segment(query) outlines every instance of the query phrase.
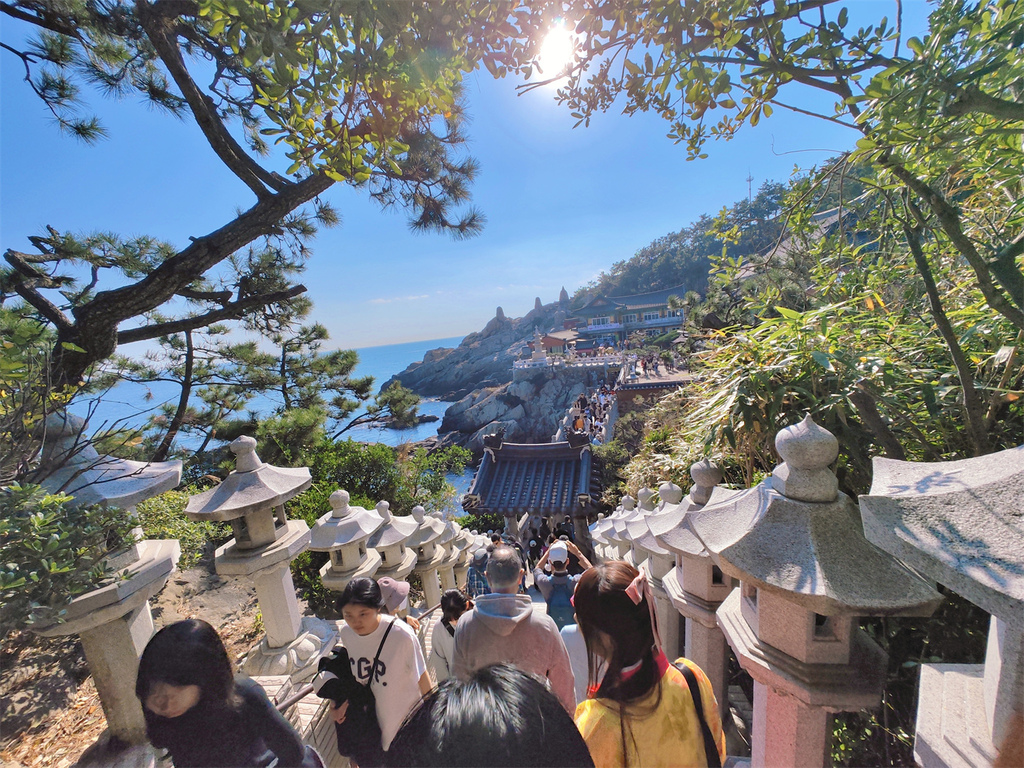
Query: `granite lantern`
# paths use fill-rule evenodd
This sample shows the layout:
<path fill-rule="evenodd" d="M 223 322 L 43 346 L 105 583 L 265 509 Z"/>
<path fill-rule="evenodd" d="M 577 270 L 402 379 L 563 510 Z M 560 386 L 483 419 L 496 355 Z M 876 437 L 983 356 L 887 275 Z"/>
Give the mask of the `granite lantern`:
<path fill-rule="evenodd" d="M 258 458 L 255 438 L 241 435 L 228 446 L 236 458 L 236 467 L 219 485 L 190 498 L 185 513 L 193 521 L 229 521 L 235 536 L 215 551 L 215 568 L 219 575 L 251 578 L 254 583 L 265 630 L 265 636 L 243 661 L 243 670 L 250 675 L 291 675 L 296 682 L 315 673 L 315 663 L 336 632 L 327 622 L 310 617 L 301 617 L 290 569 L 290 562 L 310 545 L 310 531 L 304 520 L 287 520 L 284 503 L 309 487 L 312 482 L 308 468 L 283 468 L 266 464 Z"/>
<path fill-rule="evenodd" d="M 474 550 L 475 538 L 471 532 L 461 528 L 455 539 L 451 545 L 458 554 L 458 558 L 454 567 L 454 571 L 455 587 L 466 584 L 468 570 Z"/>
<path fill-rule="evenodd" d="M 634 499 L 629 496 L 623 496 L 621 504 L 621 510 L 617 510 L 611 519 L 611 524 L 605 531 L 604 537 L 606 541 L 605 550 L 606 558 L 610 560 L 626 560 L 626 553 L 630 550 L 626 525 L 639 518 L 640 514 L 636 508 Z"/>
<path fill-rule="evenodd" d="M 653 534 L 651 527 L 655 521 L 677 506 L 682 500 L 682 488 L 670 482 L 659 485 L 658 496 L 660 501 L 655 510 L 642 516 L 640 520 L 627 525 L 633 556 L 638 568 L 646 572 L 655 600 L 655 605 L 663 647 L 674 659 L 679 655 L 680 637 L 680 617 L 666 590 L 663 580 L 674 566 L 674 558 L 672 552 L 663 546 Z"/>
<path fill-rule="evenodd" d="M 838 490 L 837 478 L 828 468 L 838 455 L 838 440 L 807 417 L 799 424 L 783 430 L 776 436 L 776 448 L 782 460 L 768 480 L 719 502 L 713 499 L 689 524 L 724 574 L 741 581 L 717 611 L 718 622 L 741 664 L 754 680 L 752 765 L 823 766 L 830 762 L 831 713 L 872 707 L 879 704 L 887 666 L 886 654 L 856 625 L 858 616 L 929 615 L 942 599 L 934 588 L 897 560 L 864 538 L 856 503 Z"/>
<path fill-rule="evenodd" d="M 377 551 L 367 545 L 368 538 L 384 523 L 384 519 L 374 510 L 370 511 L 358 506 L 350 506 L 350 493 L 339 489 L 330 496 L 331 511 L 320 517 L 312 529 L 309 550 L 329 552 L 330 559 L 319 571 L 322 582 L 326 588 L 340 593 L 353 578 L 372 577 L 382 562 Z"/>
<path fill-rule="evenodd" d="M 134 689 L 139 657 L 155 631 L 149 600 L 165 586 L 181 555 L 177 540 L 135 540 L 129 547 L 106 558 L 105 565 L 113 574 L 108 582 L 75 598 L 66 608 L 61 623 L 32 626 L 32 630 L 44 638 L 78 634 L 106 717 L 109 735 L 123 743 L 140 744 L 146 741 L 144 716 Z M 134 520 L 134 507 L 141 501 L 175 487 L 180 481 L 182 465 L 180 461 L 149 463 L 131 461 L 100 455 L 82 434 L 86 422 L 75 416 L 54 414 L 46 419 L 42 447 L 42 456 L 37 474 L 40 484 L 51 493 L 62 492 L 72 496 L 74 505 L 101 504 L 121 509 Z M 137 528 L 132 533 L 141 537 L 141 529 Z"/>
<path fill-rule="evenodd" d="M 413 549 L 407 548 L 406 543 L 419 526 L 412 517 L 396 517 L 391 514 L 389 501 L 380 501 L 376 506 L 376 512 L 384 519 L 384 524 L 375 531 L 368 540 L 368 546 L 373 548 L 380 554 L 381 562 L 376 574 L 376 578 L 389 577 L 397 581 L 403 581 L 412 573 L 417 561 L 417 552 Z"/>
<path fill-rule="evenodd" d="M 989 766 L 1006 738 L 1011 719 L 1024 713 L 1024 445 L 994 454 L 951 462 L 917 463 L 875 458 L 873 480 L 869 494 L 861 497 L 864 533 L 871 542 L 904 561 L 920 573 L 939 582 L 991 614 L 985 665 L 945 664 L 922 664 L 914 759 L 924 766 Z"/>
<path fill-rule="evenodd" d="M 714 492 L 721 493 L 715 486 L 722 480 L 722 472 L 710 460 L 705 459 L 691 466 L 690 473 L 694 483 L 688 496 L 673 508 L 669 506 L 660 514 L 650 519 L 648 524 L 654 537 L 674 555 L 674 566 L 662 577 L 662 585 L 675 608 L 685 621 L 683 655 L 695 662 L 707 675 L 712 684 L 723 718 L 728 714 L 726 704 L 729 678 L 727 643 L 717 623 L 715 612 L 733 588 L 733 580 L 725 575 L 712 561 L 704 546 L 689 528 L 689 520 L 696 516 Z"/>
<path fill-rule="evenodd" d="M 416 554 L 417 559 L 413 570 L 421 579 L 427 606 L 437 605 L 440 601 L 441 593 L 439 583 L 438 569 L 445 560 L 447 553 L 440 542 L 445 530 L 445 524 L 436 518 L 426 514 L 422 506 L 416 505 L 412 511 L 412 517 L 417 526 L 406 542 L 406 546 Z"/>

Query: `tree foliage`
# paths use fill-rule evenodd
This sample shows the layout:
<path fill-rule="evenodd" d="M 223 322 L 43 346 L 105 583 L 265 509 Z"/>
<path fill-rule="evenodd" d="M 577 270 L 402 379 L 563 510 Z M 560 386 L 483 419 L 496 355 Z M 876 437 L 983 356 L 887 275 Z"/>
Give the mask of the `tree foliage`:
<path fill-rule="evenodd" d="M 689 290 L 701 295 L 706 292 L 711 259 L 725 253 L 732 257 L 761 254 L 775 244 L 781 233 L 780 207 L 785 185 L 775 182 L 765 182 L 751 199 L 738 201 L 721 212 L 717 218 L 705 213 L 694 222 L 678 231 L 658 238 L 637 252 L 630 259 L 617 262 L 587 285 L 578 289 L 574 297 L 575 303 L 599 295 L 630 295 L 680 286 L 680 300 Z M 729 237 L 722 236 L 727 229 Z"/>
<path fill-rule="evenodd" d="M 878 168 L 881 182 L 898 198 L 907 221 L 907 243 L 915 236 L 946 243 L 945 253 L 970 265 L 977 289 L 991 308 L 1019 330 L 1024 330 L 1024 219 L 1019 205 L 1003 206 L 1001 217 L 987 216 L 985 203 L 997 196 L 1020 200 L 1024 108 L 1017 92 L 1024 73 L 1024 3 L 1014 0 L 968 3 L 963 0 L 941 0 L 930 15 L 927 35 L 902 42 L 899 4 L 894 4 L 895 24 L 886 17 L 854 29 L 850 10 L 842 0 L 685 0 L 681 2 L 581 2 L 569 2 L 564 15 L 576 24 L 578 57 L 557 95 L 584 125 L 597 113 L 621 102 L 627 114 L 653 110 L 670 124 L 669 138 L 686 145 L 691 158 L 702 157 L 708 138 L 730 138 L 745 124 L 754 125 L 776 107 L 790 108 L 849 126 L 861 134 L 858 155 Z M 803 86 L 832 98 L 834 109 L 819 113 L 786 100 Z"/>
<path fill-rule="evenodd" d="M 465 236 L 478 231 L 483 219 L 473 210 L 455 214 L 466 201 L 476 164 L 460 156 L 460 84 L 463 73 L 472 69 L 505 32 L 506 4 L 357 1 L 343 4 L 319 1 L 255 3 L 226 0 L 86 3 L 78 0 L 59 4 L 17 0 L 0 6 L 3 13 L 39 31 L 32 40 L 4 40 L 3 50 L 20 58 L 29 84 L 62 127 L 84 140 L 97 140 L 104 132 L 99 118 L 89 114 L 82 98 L 86 85 L 112 96 L 138 94 L 153 105 L 193 121 L 225 168 L 248 187 L 256 201 L 231 220 L 183 246 L 105 233 L 78 237 L 53 226 L 29 240 L 35 251 L 7 250 L 0 288 L 3 300 L 17 295 L 57 332 L 52 365 L 58 379 L 77 384 L 89 366 L 110 356 L 119 343 L 160 337 L 244 316 L 250 309 L 286 303 L 305 291 L 301 285 L 261 286 L 254 266 L 219 284 L 211 270 L 250 246 L 303 260 L 316 227 L 336 224 L 338 216 L 323 195 L 336 181 L 364 188 L 383 205 L 401 204 L 413 210 L 413 227 Z M 185 300 L 191 309 L 172 321 L 148 316 L 173 300 Z"/>
<path fill-rule="evenodd" d="M 73 598 L 94 588 L 112 576 L 104 561 L 105 557 L 130 543 L 133 524 L 121 511 L 100 506 L 76 507 L 68 495 L 47 493 L 40 486 L 14 484 L 0 490 L 0 638 L 15 629 L 60 622 Z"/>

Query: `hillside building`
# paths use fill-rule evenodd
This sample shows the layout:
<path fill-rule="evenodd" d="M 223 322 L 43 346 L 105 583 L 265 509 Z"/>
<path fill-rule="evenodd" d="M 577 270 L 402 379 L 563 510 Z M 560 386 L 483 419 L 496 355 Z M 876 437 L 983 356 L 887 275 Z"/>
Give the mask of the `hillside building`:
<path fill-rule="evenodd" d="M 672 295 L 681 298 L 687 290 L 685 286 L 676 286 L 654 292 L 625 296 L 596 296 L 575 312 L 577 323 L 576 329 L 582 341 L 591 341 L 597 344 L 620 343 L 636 330 L 651 336 L 656 336 L 681 327 L 684 319 L 682 309 L 669 309 L 668 300 Z"/>

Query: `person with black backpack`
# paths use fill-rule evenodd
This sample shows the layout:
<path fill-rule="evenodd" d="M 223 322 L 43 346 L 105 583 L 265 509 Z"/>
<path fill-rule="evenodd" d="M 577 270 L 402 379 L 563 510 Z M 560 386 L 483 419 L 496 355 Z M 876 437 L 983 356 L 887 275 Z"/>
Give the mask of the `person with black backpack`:
<path fill-rule="evenodd" d="M 570 575 L 568 571 L 569 554 L 576 557 L 584 571 L 591 567 L 591 563 L 572 541 L 559 539 L 554 542 L 542 556 L 534 571 L 534 582 L 547 604 L 547 614 L 553 618 L 560 631 L 566 625 L 574 622 L 574 609 L 571 601 L 577 583 L 580 577 Z M 551 575 L 546 574 L 543 567 L 550 562 L 552 571 Z"/>
<path fill-rule="evenodd" d="M 331 700 L 330 714 L 336 725 L 339 753 L 350 758 L 361 768 L 383 765 L 391 742 L 404 719 L 433 687 L 418 639 L 412 629 L 401 619 L 383 614 L 384 600 L 379 584 L 370 578 L 357 578 L 350 581 L 338 599 L 337 606 L 345 622 L 339 632 L 340 643 L 328 657 L 321 659 L 313 685 L 318 695 Z"/>

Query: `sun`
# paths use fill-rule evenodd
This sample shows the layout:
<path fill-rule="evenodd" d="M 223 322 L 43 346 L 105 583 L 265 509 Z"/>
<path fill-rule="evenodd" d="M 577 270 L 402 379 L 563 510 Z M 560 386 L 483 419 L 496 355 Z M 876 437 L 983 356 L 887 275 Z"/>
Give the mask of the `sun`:
<path fill-rule="evenodd" d="M 538 68 L 546 78 L 561 76 L 575 62 L 577 41 L 575 34 L 563 24 L 557 24 L 548 31 L 541 45 L 537 58 Z"/>

